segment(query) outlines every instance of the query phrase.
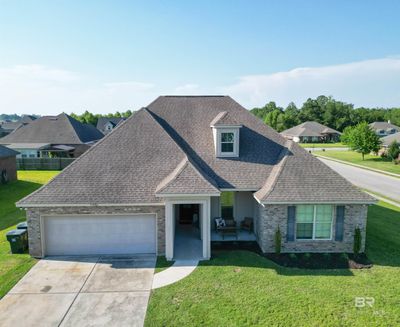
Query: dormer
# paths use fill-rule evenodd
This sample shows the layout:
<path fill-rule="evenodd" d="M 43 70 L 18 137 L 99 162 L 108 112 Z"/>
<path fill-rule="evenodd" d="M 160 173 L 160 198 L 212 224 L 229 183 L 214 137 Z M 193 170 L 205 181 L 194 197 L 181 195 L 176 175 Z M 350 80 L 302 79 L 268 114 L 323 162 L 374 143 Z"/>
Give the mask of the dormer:
<path fill-rule="evenodd" d="M 218 114 L 212 121 L 209 126 L 212 128 L 214 142 L 215 152 L 216 157 L 239 157 L 240 128 L 242 127 L 228 112 L 224 111 Z"/>

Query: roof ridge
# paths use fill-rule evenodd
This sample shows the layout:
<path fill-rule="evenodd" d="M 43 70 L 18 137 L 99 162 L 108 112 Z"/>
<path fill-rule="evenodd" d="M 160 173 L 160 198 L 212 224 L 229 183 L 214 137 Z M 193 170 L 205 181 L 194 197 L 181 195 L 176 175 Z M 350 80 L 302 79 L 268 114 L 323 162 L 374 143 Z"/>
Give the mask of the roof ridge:
<path fill-rule="evenodd" d="M 55 117 L 59 117 L 61 116 L 65 117 L 68 121 L 70 127 L 72 128 L 73 132 L 77 138 L 81 143 L 85 143 L 81 138 L 78 133 L 74 125 L 75 121 L 79 123 L 83 124 L 72 117 L 63 112 L 57 116 Z M 73 119 L 74 121 L 71 120 Z"/>
<path fill-rule="evenodd" d="M 288 151 L 292 149 L 294 142 L 290 140 L 287 140 L 284 145 L 284 147 L 279 154 L 278 159 L 280 162 L 274 166 L 270 174 L 266 180 L 263 187 L 258 191 L 254 195 L 260 202 L 273 191 L 276 185 L 278 179 L 284 167 L 288 157 Z"/>
<path fill-rule="evenodd" d="M 211 185 L 218 190 L 218 188 L 217 184 L 214 179 L 213 179 L 201 169 L 197 163 L 190 156 L 176 141 L 170 134 L 158 121 L 154 116 L 155 115 L 151 110 L 146 107 L 144 109 L 152 118 L 163 130 L 174 143 L 183 153 L 186 157 L 188 161 L 192 164 L 193 167 L 202 178 Z"/>

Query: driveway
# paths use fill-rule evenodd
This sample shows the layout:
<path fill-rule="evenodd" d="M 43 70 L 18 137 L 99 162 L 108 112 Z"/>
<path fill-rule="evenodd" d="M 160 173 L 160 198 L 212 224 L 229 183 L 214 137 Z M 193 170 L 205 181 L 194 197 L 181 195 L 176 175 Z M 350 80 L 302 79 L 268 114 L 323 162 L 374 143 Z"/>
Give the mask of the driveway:
<path fill-rule="evenodd" d="M 357 186 L 380 194 L 390 198 L 400 203 L 400 178 L 393 177 L 376 172 L 336 162 L 331 160 L 327 160 L 319 157 L 320 160 Z"/>
<path fill-rule="evenodd" d="M 154 273 L 155 256 L 102 256 L 100 257 L 51 257 L 39 261 L 0 302 L 0 326 L 6 326 L 118 326 L 142 326 L 144 321 Z"/>

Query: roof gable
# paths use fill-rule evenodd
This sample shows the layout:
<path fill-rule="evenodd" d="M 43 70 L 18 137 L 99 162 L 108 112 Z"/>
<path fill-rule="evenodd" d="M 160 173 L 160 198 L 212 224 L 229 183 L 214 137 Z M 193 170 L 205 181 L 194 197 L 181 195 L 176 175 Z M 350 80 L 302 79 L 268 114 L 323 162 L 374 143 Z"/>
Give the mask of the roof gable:
<path fill-rule="evenodd" d="M 30 123 L 19 128 L 10 134 L 0 139 L 0 143 L 4 144 L 11 143 L 39 143 L 62 144 L 80 144 L 98 140 L 102 138 L 104 135 L 93 126 L 88 124 L 84 124 L 63 113 L 57 116 L 45 116 L 35 120 Z"/>

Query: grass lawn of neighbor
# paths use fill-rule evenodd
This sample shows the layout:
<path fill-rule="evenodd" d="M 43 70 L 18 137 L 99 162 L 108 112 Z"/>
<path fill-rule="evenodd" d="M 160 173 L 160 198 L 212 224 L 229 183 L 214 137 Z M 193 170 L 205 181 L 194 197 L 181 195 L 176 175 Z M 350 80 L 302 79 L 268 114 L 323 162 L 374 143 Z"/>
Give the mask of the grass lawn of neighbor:
<path fill-rule="evenodd" d="M 337 143 L 298 143 L 301 147 L 306 148 L 346 148 L 347 146 L 339 142 Z"/>
<path fill-rule="evenodd" d="M 292 326 L 400 326 L 400 208 L 381 202 L 369 208 L 367 231 L 367 254 L 374 264 L 373 268 L 356 270 L 344 269 L 322 270 L 312 270 L 280 267 L 269 260 L 252 252 L 244 251 L 219 252 L 213 254 L 212 260 L 202 262 L 191 275 L 178 283 L 152 291 L 145 326 Z M 355 297 L 373 297 L 375 302 L 372 307 L 356 308 Z"/>
<path fill-rule="evenodd" d="M 361 165 L 370 168 L 379 169 L 387 172 L 400 174 L 400 165 L 396 165 L 388 159 L 381 158 L 380 156 L 370 155 L 365 155 L 365 159 L 363 162 L 361 154 L 353 151 L 316 151 L 312 153 L 314 154 L 340 160 L 346 161 L 350 163 Z"/>
<path fill-rule="evenodd" d="M 19 209 L 15 207 L 15 202 L 36 190 L 54 176 L 60 172 L 56 171 L 18 171 L 18 180 L 5 185 L 0 185 L 0 298 L 2 298 L 29 269 L 35 264 L 36 260 L 32 258 L 27 254 L 11 254 L 9 244 L 6 238 L 6 234 L 9 230 L 14 229 L 16 224 L 26 219 L 25 215 L 25 211 Z"/>

